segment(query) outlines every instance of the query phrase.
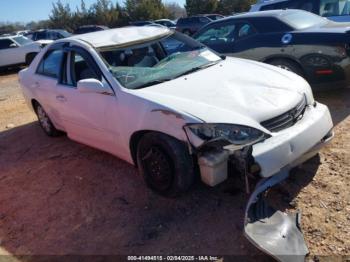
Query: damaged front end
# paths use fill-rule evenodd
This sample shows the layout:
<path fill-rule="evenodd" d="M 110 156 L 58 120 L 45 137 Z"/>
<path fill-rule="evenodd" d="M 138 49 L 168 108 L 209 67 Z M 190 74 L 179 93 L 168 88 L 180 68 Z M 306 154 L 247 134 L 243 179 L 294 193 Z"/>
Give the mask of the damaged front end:
<path fill-rule="evenodd" d="M 280 261 L 304 261 L 305 256 L 309 253 L 299 226 L 300 222 L 300 214 L 290 215 L 274 209 L 267 204 L 266 197 L 268 190 L 288 177 L 290 168 L 287 167 L 276 174 L 267 178 L 261 178 L 260 173 L 260 167 L 253 157 L 253 145 L 266 139 L 269 136 L 254 129 L 252 133 L 248 128 L 238 126 L 233 135 L 224 130 L 218 134 L 213 134 L 213 130 L 190 130 L 185 128 L 188 139 L 191 152 L 197 156 L 202 180 L 207 185 L 214 186 L 226 180 L 229 172 L 228 167 L 228 163 L 237 172 L 243 176 L 246 186 L 245 190 L 250 196 L 245 212 L 244 227 L 244 234 L 250 242 L 254 244 L 256 247 Z M 256 184 L 252 194 L 251 192 L 252 180 L 256 181 L 258 177 L 260 179 Z M 245 132 L 243 139 L 239 140 L 243 136 L 238 132 Z"/>
<path fill-rule="evenodd" d="M 244 233 L 248 240 L 252 243 L 259 249 L 267 253 L 280 261 L 304 261 L 308 251 L 303 235 L 300 228 L 300 213 L 296 213 L 295 215 L 283 213 L 283 212 L 276 210 L 267 204 L 266 199 L 267 191 L 272 187 L 287 178 L 289 174 L 289 170 L 283 170 L 279 173 L 269 178 L 264 178 L 259 181 L 254 191 L 250 196 L 245 212 Z"/>

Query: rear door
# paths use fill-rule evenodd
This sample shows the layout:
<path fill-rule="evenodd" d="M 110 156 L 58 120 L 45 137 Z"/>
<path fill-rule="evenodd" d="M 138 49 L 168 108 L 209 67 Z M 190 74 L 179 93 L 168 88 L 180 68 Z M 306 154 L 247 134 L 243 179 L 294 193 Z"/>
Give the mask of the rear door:
<path fill-rule="evenodd" d="M 50 118 L 54 123 L 56 128 L 63 129 L 62 122 L 60 115 L 59 110 L 56 106 L 56 88 L 65 54 L 63 50 L 61 45 L 56 45 L 49 49 L 45 54 L 41 60 L 31 80 L 30 86 L 36 94 L 38 100 L 48 114 Z"/>

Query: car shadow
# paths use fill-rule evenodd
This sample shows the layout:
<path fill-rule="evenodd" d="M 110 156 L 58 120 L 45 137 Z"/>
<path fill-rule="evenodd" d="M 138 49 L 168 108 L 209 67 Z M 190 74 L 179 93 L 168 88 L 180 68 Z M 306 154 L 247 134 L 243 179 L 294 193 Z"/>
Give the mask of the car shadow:
<path fill-rule="evenodd" d="M 345 119 L 350 115 L 350 88 L 345 88 L 341 89 L 322 91 L 317 91 L 319 92 L 314 91 L 315 100 L 321 103 L 325 104 L 329 107 L 332 117 L 335 126 L 342 122 Z"/>
<path fill-rule="evenodd" d="M 304 163 L 297 167 L 291 170 L 289 176 L 286 180 L 272 188 L 268 195 L 269 203 L 276 209 L 284 212 L 288 212 L 290 210 L 297 210 L 297 197 L 302 189 L 309 185 L 313 180 L 317 172 L 320 165 L 321 165 L 320 157 L 321 156 L 317 155 Z"/>
<path fill-rule="evenodd" d="M 2 68 L 0 68 L 0 76 L 5 76 L 15 74 L 17 73 L 21 70 L 25 68 L 26 67 L 21 66 L 17 66 L 19 67 Z"/>
<path fill-rule="evenodd" d="M 233 260 L 237 257 L 241 260 L 254 261 L 257 257 L 264 262 L 272 260 L 250 244 L 242 235 L 244 211 L 247 197 L 240 188 L 230 191 L 229 184 L 215 188 L 209 188 L 198 182 L 188 194 L 176 199 L 164 198 L 150 191 L 145 185 L 135 168 L 113 156 L 71 141 L 66 137 L 50 138 L 44 135 L 36 122 L 0 132 L 0 210 L 0 248 L 17 257 L 24 255 L 64 255 L 68 254 L 83 255 L 149 255 L 190 254 L 231 255 Z M 40 257 L 33 257 L 34 261 Z"/>

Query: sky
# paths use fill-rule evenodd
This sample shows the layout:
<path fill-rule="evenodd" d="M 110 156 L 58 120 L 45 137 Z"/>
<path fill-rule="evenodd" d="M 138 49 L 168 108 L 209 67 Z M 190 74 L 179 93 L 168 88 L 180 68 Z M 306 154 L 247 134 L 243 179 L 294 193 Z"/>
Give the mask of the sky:
<path fill-rule="evenodd" d="M 53 0 L 0 0 L 0 22 L 22 22 L 26 23 L 32 21 L 36 21 L 46 19 L 49 17 L 50 12 L 52 8 L 52 2 L 57 2 Z M 75 10 L 75 7 L 80 5 L 81 0 L 61 0 L 62 3 L 69 3 L 72 9 Z M 164 0 L 164 2 L 176 2 L 183 6 L 186 0 Z M 88 6 L 95 2 L 95 0 L 84 0 L 87 6 Z M 118 0 L 118 2 L 123 3 L 123 0 Z M 111 1 L 115 3 L 115 0 Z"/>

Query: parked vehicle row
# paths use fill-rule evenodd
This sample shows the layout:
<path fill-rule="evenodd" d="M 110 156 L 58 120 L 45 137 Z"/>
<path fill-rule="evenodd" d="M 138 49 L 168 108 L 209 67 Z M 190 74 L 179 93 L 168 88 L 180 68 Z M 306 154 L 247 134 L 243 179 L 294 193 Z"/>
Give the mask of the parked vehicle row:
<path fill-rule="evenodd" d="M 204 26 L 210 22 L 224 18 L 224 16 L 216 14 L 203 14 L 205 15 L 200 15 L 182 18 L 178 19 L 176 26 L 176 30 L 187 35 L 192 35 L 195 33 Z"/>
<path fill-rule="evenodd" d="M 224 18 L 225 17 L 219 14 L 200 14 L 202 15 L 191 16 L 189 17 L 179 18 L 176 23 L 174 21 L 167 19 L 163 19 L 152 21 L 135 21 L 130 23 L 130 25 L 137 26 L 150 26 L 161 25 L 172 29 L 176 29 L 178 31 L 187 35 L 192 35 L 205 25 L 213 21 Z"/>

